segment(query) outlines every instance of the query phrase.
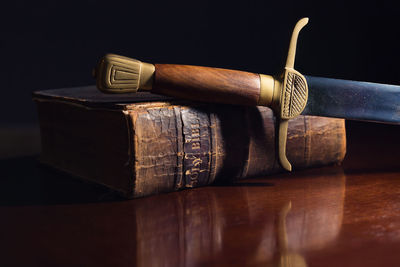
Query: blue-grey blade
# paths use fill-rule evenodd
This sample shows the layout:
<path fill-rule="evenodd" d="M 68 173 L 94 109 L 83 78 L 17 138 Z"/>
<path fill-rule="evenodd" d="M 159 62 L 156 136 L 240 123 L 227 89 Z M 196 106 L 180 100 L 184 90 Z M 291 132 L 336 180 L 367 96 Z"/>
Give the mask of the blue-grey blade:
<path fill-rule="evenodd" d="M 400 123 L 400 86 L 363 82 L 306 76 L 309 89 L 308 96 L 308 101 L 305 109 L 301 114 L 320 116 L 333 117 L 357 120 L 371 121 L 397 124 Z"/>

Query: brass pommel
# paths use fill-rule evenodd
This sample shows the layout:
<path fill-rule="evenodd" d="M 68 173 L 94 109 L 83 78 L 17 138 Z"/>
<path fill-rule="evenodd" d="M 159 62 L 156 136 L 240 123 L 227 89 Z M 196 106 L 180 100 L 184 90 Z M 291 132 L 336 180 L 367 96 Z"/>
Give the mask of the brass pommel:
<path fill-rule="evenodd" d="M 97 86 L 100 90 L 106 93 L 121 93 L 136 92 L 140 89 L 145 90 L 151 90 L 153 84 L 155 68 L 154 64 L 145 63 L 135 59 L 112 54 L 106 54 L 100 61 L 95 70 L 95 75 Z"/>

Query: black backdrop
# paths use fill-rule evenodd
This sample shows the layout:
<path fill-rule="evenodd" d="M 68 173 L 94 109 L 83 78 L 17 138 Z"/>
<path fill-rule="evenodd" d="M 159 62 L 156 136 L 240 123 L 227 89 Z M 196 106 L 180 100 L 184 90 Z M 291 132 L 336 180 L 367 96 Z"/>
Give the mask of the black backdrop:
<path fill-rule="evenodd" d="M 400 58 L 399 43 L 399 12 L 394 2 L 378 1 L 318 1 L 314 3 L 297 1 L 188 1 L 108 1 L 82 0 L 75 4 L 65 1 L 22 1 L 2 1 L 0 21 L 0 81 L 1 91 L 0 124 L 37 122 L 35 107 L 31 100 L 31 91 L 92 84 L 91 69 L 102 55 L 111 52 L 133 57 L 147 62 L 202 65 L 237 69 L 269 74 L 276 73 L 284 64 L 291 31 L 298 18 L 310 16 L 310 22 L 300 35 L 295 67 L 304 74 L 348 79 L 400 84 L 400 72 L 398 64 Z"/>

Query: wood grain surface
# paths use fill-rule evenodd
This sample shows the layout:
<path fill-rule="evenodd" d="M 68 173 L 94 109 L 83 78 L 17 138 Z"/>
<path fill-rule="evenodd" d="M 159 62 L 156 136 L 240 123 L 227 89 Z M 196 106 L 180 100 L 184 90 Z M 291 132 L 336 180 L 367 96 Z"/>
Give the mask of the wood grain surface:
<path fill-rule="evenodd" d="M 282 258 L 304 266 L 398 266 L 400 261 L 400 164 L 400 144 L 396 141 L 400 133 L 400 127 L 362 123 L 348 123 L 348 154 L 343 166 L 313 169 L 292 173 L 262 177 L 228 185 L 212 186 L 127 201 L 117 198 L 104 188 L 84 183 L 67 176 L 39 167 L 34 158 L 19 158 L 0 161 L 2 176 L 0 183 L 0 252 L 0 266 L 278 266 Z"/>
<path fill-rule="evenodd" d="M 260 78 L 258 74 L 241 71 L 196 66 L 165 64 L 156 64 L 155 78 L 152 92 L 192 100 L 219 103 L 235 104 L 255 106 L 259 100 L 260 92 Z"/>

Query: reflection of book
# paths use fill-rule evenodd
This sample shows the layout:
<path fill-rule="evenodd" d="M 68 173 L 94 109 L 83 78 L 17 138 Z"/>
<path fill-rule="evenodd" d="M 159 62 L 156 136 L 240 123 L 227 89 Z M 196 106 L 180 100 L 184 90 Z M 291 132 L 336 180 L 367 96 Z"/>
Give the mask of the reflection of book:
<path fill-rule="evenodd" d="M 309 178 L 304 176 L 293 179 L 271 179 L 274 186 L 264 185 L 268 180 L 262 179 L 260 184 L 256 179 L 240 182 L 228 191 L 223 187 L 215 187 L 204 190 L 188 191 L 181 194 L 162 195 L 151 198 L 138 199 L 130 206 L 135 214 L 136 240 L 136 266 L 293 266 L 306 266 L 303 252 L 314 252 L 332 246 L 341 231 L 343 217 L 346 185 L 345 176 L 341 168 L 332 168 L 319 175 L 318 170 L 307 171 Z M 225 258 L 220 255 L 230 255 Z"/>
<path fill-rule="evenodd" d="M 127 96 L 102 94 L 93 87 L 74 88 L 44 91 L 33 93 L 38 107 L 42 140 L 42 151 L 41 160 L 45 163 L 72 174 L 107 186 L 127 197 L 137 197 L 210 184 L 215 181 L 230 180 L 275 173 L 281 170 L 275 156 L 275 141 L 274 118 L 271 110 L 263 107 L 246 107 L 223 105 L 212 105 L 179 101 L 146 93 Z M 345 156 L 345 129 L 344 120 L 301 116 L 289 122 L 287 154 L 295 169 L 340 162 Z"/>

